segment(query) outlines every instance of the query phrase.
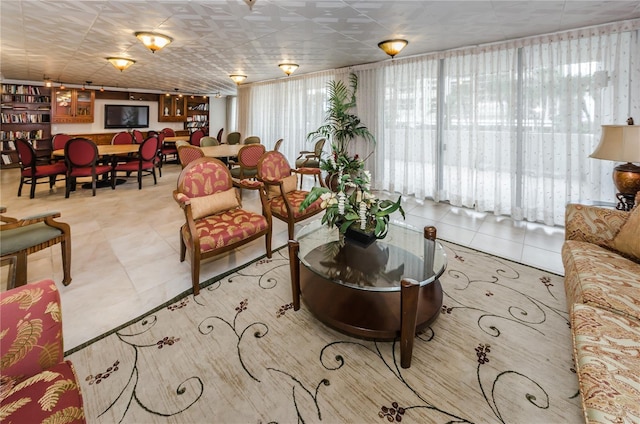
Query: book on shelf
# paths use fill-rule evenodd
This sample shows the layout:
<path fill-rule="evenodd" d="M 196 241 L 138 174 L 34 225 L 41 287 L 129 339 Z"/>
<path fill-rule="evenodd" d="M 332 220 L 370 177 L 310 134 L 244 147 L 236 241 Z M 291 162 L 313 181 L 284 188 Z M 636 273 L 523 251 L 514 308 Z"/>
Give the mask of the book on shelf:
<path fill-rule="evenodd" d="M 12 163 L 10 156 L 5 154 L 2 154 L 2 162 L 4 165 L 8 165 Z"/>

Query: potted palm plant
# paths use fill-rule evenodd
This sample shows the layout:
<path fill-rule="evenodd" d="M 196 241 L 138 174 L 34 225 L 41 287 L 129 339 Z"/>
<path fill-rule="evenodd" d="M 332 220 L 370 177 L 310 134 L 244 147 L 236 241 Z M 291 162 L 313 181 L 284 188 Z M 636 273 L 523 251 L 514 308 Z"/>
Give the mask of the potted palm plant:
<path fill-rule="evenodd" d="M 322 198 L 325 211 L 322 222 L 332 227 L 336 226 L 342 235 L 357 232 L 371 233 L 370 241 L 387 235 L 390 214 L 399 210 L 404 218 L 404 212 L 401 206 L 401 197 L 395 202 L 388 200 L 380 200 L 370 192 L 370 173 L 364 170 L 364 161 L 357 155 L 350 155 L 348 148 L 351 141 L 358 137 L 375 144 L 375 139 L 366 126 L 362 124 L 359 117 L 351 112 L 356 105 L 356 94 L 358 82 L 357 76 L 352 73 L 349 77 L 349 86 L 340 80 L 333 80 L 328 82 L 328 106 L 325 123 L 316 130 L 307 135 L 308 141 L 323 137 L 330 141 L 331 153 L 320 160 L 320 168 L 327 173 L 327 187 L 313 187 L 299 208 L 303 210 L 316 200 Z"/>

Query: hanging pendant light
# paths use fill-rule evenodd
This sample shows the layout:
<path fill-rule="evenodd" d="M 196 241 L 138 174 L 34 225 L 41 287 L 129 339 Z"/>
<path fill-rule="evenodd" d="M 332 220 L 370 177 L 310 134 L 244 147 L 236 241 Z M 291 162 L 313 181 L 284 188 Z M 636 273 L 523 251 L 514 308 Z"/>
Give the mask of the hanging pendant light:
<path fill-rule="evenodd" d="M 159 50 L 163 48 L 173 41 L 171 37 L 161 34 L 149 32 L 136 32 L 135 35 L 144 45 L 154 53 Z"/>
<path fill-rule="evenodd" d="M 135 61 L 131 59 L 118 57 L 109 57 L 107 58 L 106 58 L 114 67 L 122 72 L 123 71 L 135 63 Z"/>
<path fill-rule="evenodd" d="M 378 43 L 378 47 L 381 49 L 392 58 L 396 55 L 400 53 L 406 46 L 409 42 L 407 40 L 399 39 L 393 39 L 387 40 Z"/>
<path fill-rule="evenodd" d="M 283 63 L 278 65 L 284 72 L 287 76 L 290 76 L 299 66 L 299 65 L 292 63 Z"/>

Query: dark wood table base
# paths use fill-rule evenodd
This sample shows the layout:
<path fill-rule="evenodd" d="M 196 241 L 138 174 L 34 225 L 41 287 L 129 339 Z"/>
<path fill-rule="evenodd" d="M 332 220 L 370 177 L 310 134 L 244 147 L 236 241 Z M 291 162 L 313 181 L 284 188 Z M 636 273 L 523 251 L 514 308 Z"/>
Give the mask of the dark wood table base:
<path fill-rule="evenodd" d="M 346 286 L 326 279 L 300 265 L 298 257 L 299 242 L 291 240 L 289 244 L 289 250 L 294 310 L 299 310 L 301 296 L 310 311 L 321 321 L 331 327 L 348 335 L 366 339 L 393 340 L 400 336 L 401 364 L 403 368 L 410 368 L 415 334 L 425 328 L 437 318 L 441 310 L 443 298 L 441 285 L 438 280 L 421 287 L 417 281 L 403 278 L 400 291 L 375 291 Z"/>

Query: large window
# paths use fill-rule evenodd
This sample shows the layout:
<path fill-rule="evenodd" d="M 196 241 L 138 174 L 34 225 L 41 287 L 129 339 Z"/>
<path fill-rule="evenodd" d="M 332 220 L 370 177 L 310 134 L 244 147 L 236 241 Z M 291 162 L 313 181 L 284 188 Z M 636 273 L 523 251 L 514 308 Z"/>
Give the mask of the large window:
<path fill-rule="evenodd" d="M 240 113 L 251 117 L 247 125 L 249 132 L 268 135 L 275 140 L 283 136 L 289 143 L 287 152 L 290 160 L 297 151 L 309 148 L 304 136 L 322 123 L 326 80 L 342 77 L 351 70 L 359 76 L 358 114 L 376 137 L 377 144 L 372 155 L 368 156 L 367 146 L 355 143 L 358 153 L 365 155 L 376 188 L 453 204 L 553 225 L 563 225 L 565 203 L 590 200 L 615 200 L 611 173 L 615 163 L 588 158 L 598 143 L 601 124 L 624 124 L 630 115 L 640 122 L 640 19 L 625 22 L 485 46 L 391 61 L 269 83 L 255 84 L 242 88 L 251 92 L 250 99 L 240 105 Z"/>

